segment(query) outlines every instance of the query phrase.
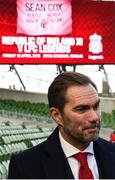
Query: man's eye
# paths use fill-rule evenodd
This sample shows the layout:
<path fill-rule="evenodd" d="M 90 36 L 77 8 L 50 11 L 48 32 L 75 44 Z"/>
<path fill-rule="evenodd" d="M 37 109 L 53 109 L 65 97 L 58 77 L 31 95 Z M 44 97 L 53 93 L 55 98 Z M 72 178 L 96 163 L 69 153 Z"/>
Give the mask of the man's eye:
<path fill-rule="evenodd" d="M 94 106 L 94 110 L 98 110 L 99 108 L 99 103 Z"/>
<path fill-rule="evenodd" d="M 76 112 L 83 113 L 86 111 L 86 108 L 78 108 L 77 107 Z"/>

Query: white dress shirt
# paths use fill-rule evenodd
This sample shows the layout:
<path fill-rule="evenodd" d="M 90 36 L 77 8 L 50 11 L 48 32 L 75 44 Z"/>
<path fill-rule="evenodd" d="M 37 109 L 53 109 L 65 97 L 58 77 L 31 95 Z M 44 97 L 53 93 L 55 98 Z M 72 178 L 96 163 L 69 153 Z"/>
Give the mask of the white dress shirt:
<path fill-rule="evenodd" d="M 80 165 L 79 161 L 73 157 L 73 155 L 81 151 L 75 147 L 67 142 L 67 140 L 66 142 L 59 131 L 59 137 L 61 144 L 63 150 L 66 156 L 71 169 L 74 177 L 75 179 L 79 179 L 78 176 Z M 88 159 L 88 164 L 93 174 L 94 178 L 95 179 L 99 179 L 99 175 L 96 161 L 94 154 L 93 146 L 93 142 L 91 142 L 87 148 L 83 151 L 81 152 L 88 152 L 87 161 Z"/>

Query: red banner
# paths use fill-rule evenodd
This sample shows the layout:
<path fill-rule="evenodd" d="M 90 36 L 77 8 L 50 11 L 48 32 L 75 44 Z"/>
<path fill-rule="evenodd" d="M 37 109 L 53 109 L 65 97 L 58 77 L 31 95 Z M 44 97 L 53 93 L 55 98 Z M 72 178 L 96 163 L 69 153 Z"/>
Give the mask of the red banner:
<path fill-rule="evenodd" d="M 61 0 L 21 0 L 1 0 L 0 9 L 0 63 L 3 64 L 9 63 L 12 64 L 75 64 L 115 64 L 115 2 L 111 1 L 102 1 L 80 0 Z"/>

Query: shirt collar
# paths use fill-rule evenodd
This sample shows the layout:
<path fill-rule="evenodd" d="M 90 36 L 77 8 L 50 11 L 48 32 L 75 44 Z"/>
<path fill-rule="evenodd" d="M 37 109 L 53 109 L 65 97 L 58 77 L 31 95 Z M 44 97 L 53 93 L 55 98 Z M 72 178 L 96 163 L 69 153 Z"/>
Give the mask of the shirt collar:
<path fill-rule="evenodd" d="M 81 151 L 66 141 L 62 136 L 59 130 L 59 137 L 62 148 L 67 158 L 72 156 L 77 153 Z M 93 146 L 93 142 L 92 141 L 89 145 L 83 152 L 87 152 L 91 154 L 94 154 Z"/>

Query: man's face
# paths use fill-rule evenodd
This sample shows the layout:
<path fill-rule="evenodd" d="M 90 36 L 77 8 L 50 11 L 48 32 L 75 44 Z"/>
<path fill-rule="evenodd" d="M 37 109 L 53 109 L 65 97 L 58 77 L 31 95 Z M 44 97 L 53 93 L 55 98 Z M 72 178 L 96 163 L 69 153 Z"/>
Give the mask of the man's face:
<path fill-rule="evenodd" d="M 78 144 L 90 143 L 89 142 L 94 140 L 98 137 L 100 126 L 100 112 L 99 107 L 100 101 L 97 92 L 93 86 L 89 84 L 90 85 L 82 86 L 73 86 L 68 88 L 66 94 L 66 98 L 67 102 L 64 107 L 63 113 L 61 113 L 61 117 L 60 130 L 62 135 L 69 143 L 73 144 L 77 143 Z"/>

